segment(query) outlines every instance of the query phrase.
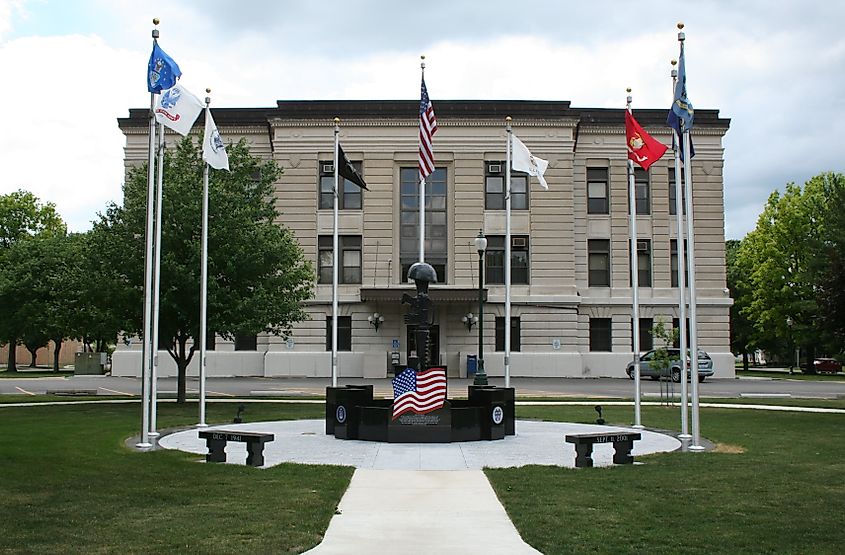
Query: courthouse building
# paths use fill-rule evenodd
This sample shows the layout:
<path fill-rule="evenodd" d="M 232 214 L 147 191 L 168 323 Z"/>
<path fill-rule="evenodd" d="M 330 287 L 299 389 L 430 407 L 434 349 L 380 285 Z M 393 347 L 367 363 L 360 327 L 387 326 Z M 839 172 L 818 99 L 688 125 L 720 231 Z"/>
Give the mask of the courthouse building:
<path fill-rule="evenodd" d="M 512 176 L 512 342 L 511 371 L 513 376 L 623 376 L 632 351 L 629 218 L 623 109 L 574 108 L 566 101 L 434 101 L 438 129 L 433 141 L 437 168 L 426 184 L 426 261 L 437 270 L 438 283 L 430 289 L 434 301 L 431 358 L 447 368 L 449 377 L 466 376 L 468 355 L 477 354 L 478 328 L 471 323 L 478 313 L 479 257 L 473 241 L 481 230 L 488 239 L 485 267 L 484 366 L 492 377 L 504 374 L 504 277 L 506 116 L 512 117 L 512 129 L 534 155 L 548 160 L 547 191 L 521 173 Z M 285 171 L 274 187 L 280 222 L 292 230 L 319 275 L 314 297 L 305 305 L 310 318 L 295 325 L 289 338 L 262 335 L 229 341 L 217 338 L 208 361 L 208 375 L 327 376 L 331 375 L 333 120 L 341 117 L 340 141 L 349 159 L 360 169 L 370 191 L 345 182 L 339 190 L 339 376 L 344 377 L 386 377 L 397 357 L 404 364 L 414 345 L 400 298 L 415 289 L 407 280 L 407 270 L 418 258 L 418 101 L 278 101 L 276 108 L 237 108 L 212 110 L 224 141 L 248 140 L 254 155 L 274 159 Z M 729 351 L 729 296 L 725 279 L 723 139 L 730 122 L 714 110 L 695 110 L 693 188 L 699 347 L 712 355 L 717 377 L 733 376 L 733 357 Z M 678 326 L 678 305 L 674 160 L 670 151 L 647 172 L 636 171 L 641 350 L 653 345 L 649 329 L 659 320 Z M 148 160 L 148 111 L 138 109 L 118 121 L 126 138 L 125 161 L 128 167 Z M 671 144 L 665 109 L 633 111 L 641 125 L 663 144 Z M 114 353 L 113 372 L 117 375 L 140 375 L 140 347 L 135 343 Z M 162 351 L 160 376 L 176 373 L 170 357 Z M 197 374 L 197 355 L 188 372 Z M 193 131 L 202 135 L 202 118 Z"/>

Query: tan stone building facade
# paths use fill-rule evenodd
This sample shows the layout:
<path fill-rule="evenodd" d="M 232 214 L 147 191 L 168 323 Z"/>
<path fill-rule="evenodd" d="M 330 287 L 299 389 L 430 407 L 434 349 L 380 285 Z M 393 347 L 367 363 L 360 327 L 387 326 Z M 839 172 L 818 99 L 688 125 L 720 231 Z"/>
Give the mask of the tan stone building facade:
<path fill-rule="evenodd" d="M 505 222 L 503 187 L 506 152 L 505 116 L 511 116 L 513 131 L 536 156 L 549 160 L 547 192 L 523 176 L 514 175 L 512 187 L 512 376 L 621 376 L 632 357 L 631 288 L 629 270 L 629 220 L 623 110 L 572 108 L 568 102 L 522 101 L 434 101 L 439 129 L 433 139 L 437 170 L 428 180 L 426 204 L 426 260 L 437 269 L 440 283 L 433 287 L 434 313 L 433 355 L 454 377 L 466 375 L 466 356 L 477 352 L 477 327 L 468 328 L 463 317 L 477 314 L 479 259 L 473 240 L 481 229 L 489 241 L 485 270 L 484 349 L 485 368 L 492 377 L 503 373 L 504 300 L 503 269 Z M 330 376 L 331 273 L 333 118 L 341 117 L 340 141 L 349 159 L 359 165 L 370 190 L 363 192 L 353 185 L 340 186 L 339 376 L 386 377 L 394 350 L 403 364 L 412 346 L 399 301 L 403 292 L 413 291 L 403 272 L 418 258 L 418 195 L 416 185 L 418 136 L 417 101 L 279 101 L 275 109 L 214 109 L 214 117 L 225 140 L 248 139 L 254 154 L 274 159 L 285 171 L 275 188 L 280 221 L 294 232 L 320 277 L 315 296 L 306 306 L 311 319 L 297 324 L 289 338 L 263 336 L 239 346 L 219 339 L 209 358 L 209 375 Z M 733 376 L 733 358 L 729 350 L 729 294 L 725 287 L 723 161 L 722 139 L 730 124 L 714 110 L 697 110 L 694 134 L 693 187 L 699 346 L 713 357 L 717 376 Z M 637 173 L 641 319 L 646 329 L 659 319 L 678 325 L 678 290 L 671 269 L 678 263 L 675 256 L 674 167 L 671 151 L 647 172 Z M 119 124 L 126 137 L 126 165 L 145 161 L 147 156 L 147 110 L 133 110 Z M 662 110 L 635 110 L 635 116 L 654 137 L 668 145 L 671 140 Z M 115 353 L 112 364 L 115 374 L 139 374 L 140 353 L 132 345 Z M 163 352 L 164 375 L 174 371 Z M 377 328 L 370 322 L 375 312 L 384 319 Z M 651 339 L 644 331 L 644 351 Z"/>

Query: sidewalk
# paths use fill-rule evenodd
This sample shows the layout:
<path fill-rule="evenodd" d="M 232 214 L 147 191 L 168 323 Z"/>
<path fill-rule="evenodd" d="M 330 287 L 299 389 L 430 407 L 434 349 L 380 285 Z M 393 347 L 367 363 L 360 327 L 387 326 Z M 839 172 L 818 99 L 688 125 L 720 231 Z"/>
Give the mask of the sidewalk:
<path fill-rule="evenodd" d="M 454 471 L 369 470 L 360 468 L 355 471 L 348 489 L 341 500 L 338 514 L 332 518 L 322 543 L 306 553 L 320 555 L 343 554 L 448 553 L 523 554 L 541 553 L 524 542 L 511 522 L 483 472 L 479 470 Z"/>

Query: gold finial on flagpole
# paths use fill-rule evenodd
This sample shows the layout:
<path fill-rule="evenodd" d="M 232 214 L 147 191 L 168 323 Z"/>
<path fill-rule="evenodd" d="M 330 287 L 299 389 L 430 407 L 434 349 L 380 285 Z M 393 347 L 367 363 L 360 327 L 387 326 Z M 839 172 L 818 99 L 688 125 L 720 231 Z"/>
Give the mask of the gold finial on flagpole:
<path fill-rule="evenodd" d="M 209 94 L 211 91 L 211 89 L 209 88 L 207 88 L 205 89 L 207 94 Z"/>
<path fill-rule="evenodd" d="M 672 60 L 670 61 L 672 62 L 670 62 L 672 66 L 673 66 L 677 65 L 678 61 L 674 59 Z"/>
<path fill-rule="evenodd" d="M 632 91 L 632 90 L 629 86 L 627 89 L 626 87 L 626 92 L 630 94 Z"/>
<path fill-rule="evenodd" d="M 506 122 L 510 123 L 512 120 L 511 116 L 506 116 L 505 121 L 506 119 Z"/>
<path fill-rule="evenodd" d="M 157 18 L 155 18 L 152 20 L 154 25 L 157 26 L 160 24 L 160 20 Z"/>
<path fill-rule="evenodd" d="M 420 57 L 421 61 L 421 69 L 425 70 L 425 55 L 421 55 Z"/>
<path fill-rule="evenodd" d="M 680 31 L 681 30 L 684 28 L 684 24 L 683 22 L 679 22 L 678 24 L 677 22 L 677 27 Z"/>

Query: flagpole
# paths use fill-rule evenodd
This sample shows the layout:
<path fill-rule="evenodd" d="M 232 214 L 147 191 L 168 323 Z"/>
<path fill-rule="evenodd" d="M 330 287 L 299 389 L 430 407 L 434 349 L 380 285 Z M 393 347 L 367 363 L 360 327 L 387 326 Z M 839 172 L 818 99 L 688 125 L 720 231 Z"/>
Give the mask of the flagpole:
<path fill-rule="evenodd" d="M 203 165 L 202 227 L 201 232 L 201 275 L 200 298 L 200 339 L 199 384 L 199 421 L 196 427 L 207 427 L 206 418 L 206 382 L 207 348 L 207 287 L 208 265 L 208 224 L 209 202 L 209 165 L 206 161 Z M 210 117 L 210 96 L 206 96 L 205 100 L 206 106 L 205 118 Z M 210 88 L 205 91 L 210 95 Z"/>
<path fill-rule="evenodd" d="M 507 139 L 506 156 L 505 197 L 506 208 L 505 237 L 505 320 L 504 338 L 505 346 L 504 365 L 505 387 L 510 387 L 510 363 L 511 341 L 511 299 L 510 295 L 511 281 L 511 193 L 512 137 L 511 117 L 507 115 L 506 120 Z"/>
<path fill-rule="evenodd" d="M 160 436 L 156 430 L 157 396 L 157 380 L 160 310 L 160 279 L 162 220 L 163 177 L 164 151 L 165 144 L 163 124 L 159 123 L 158 128 L 159 135 L 158 140 L 158 164 L 155 211 L 155 230 L 154 249 L 152 314 L 151 353 L 152 357 L 151 366 L 150 437 L 156 437 Z"/>
<path fill-rule="evenodd" d="M 686 187 L 686 197 L 685 202 L 687 210 L 688 263 L 689 267 L 689 289 L 690 293 L 689 306 L 690 317 L 691 369 L 690 383 L 691 387 L 692 444 L 689 450 L 700 451 L 704 449 L 700 441 L 698 370 L 699 369 L 697 331 L 697 298 L 695 268 L 696 264 L 695 255 L 695 246 L 693 200 L 693 185 L 691 161 L 690 136 L 690 129 L 685 126 L 682 120 L 684 138 L 683 142 L 684 158 L 684 179 Z M 680 41 L 681 57 L 684 53 L 684 47 L 685 35 L 683 31 L 683 24 L 679 23 L 678 41 Z"/>
<path fill-rule="evenodd" d="M 419 210 L 419 223 L 420 227 L 419 238 L 419 262 L 422 263 L 426 260 L 424 259 L 425 251 L 425 192 L 426 182 L 420 167 Z M 421 77 L 424 82 L 425 56 L 421 55 Z M 420 120 L 420 125 L 422 125 L 422 120 Z"/>
<path fill-rule="evenodd" d="M 339 126 L 340 118 L 334 117 L 334 179 L 333 202 L 333 255 L 332 298 L 332 387 L 337 387 L 338 371 L 337 331 L 338 327 L 338 263 L 339 259 L 338 252 L 338 201 L 339 179 Z"/>
<path fill-rule="evenodd" d="M 141 449 L 147 449 L 153 446 L 149 440 L 150 372 L 150 343 L 152 273 L 151 273 L 154 189 L 155 183 L 154 173 L 155 155 L 155 120 L 154 116 L 155 94 L 150 94 L 148 162 L 148 173 L 145 242 L 145 271 L 144 294 L 144 311 L 141 371 L 142 393 L 141 440 L 136 446 Z M 155 27 L 152 31 L 152 37 L 155 45 L 159 36 L 159 30 Z M 153 22 L 156 27 L 159 23 L 157 17 Z"/>
<path fill-rule="evenodd" d="M 686 280 L 686 262 L 683 219 L 684 208 L 680 154 L 680 138 L 673 128 L 673 144 L 675 171 L 675 204 L 677 223 L 676 251 L 678 259 L 677 270 L 677 279 L 679 294 L 679 343 L 681 355 L 681 376 L 688 375 L 687 352 Z M 681 384 L 681 433 L 678 437 L 684 440 L 690 440 L 688 419 L 689 413 L 689 397 L 686 379 L 682 379 Z M 673 81 L 673 97 L 678 76 L 677 70 L 673 67 L 671 74 Z M 672 66 L 677 64 L 677 60 L 672 60 Z"/>
<path fill-rule="evenodd" d="M 638 276 L 637 223 L 636 190 L 633 161 L 628 157 L 627 166 L 630 213 L 630 259 L 632 302 L 632 345 L 634 365 L 635 399 L 634 428 L 642 428 L 641 417 L 641 386 L 640 363 L 640 336 L 638 287 L 639 289 Z M 631 113 L 632 96 L 630 95 L 631 89 L 627 88 L 626 110 Z"/>

